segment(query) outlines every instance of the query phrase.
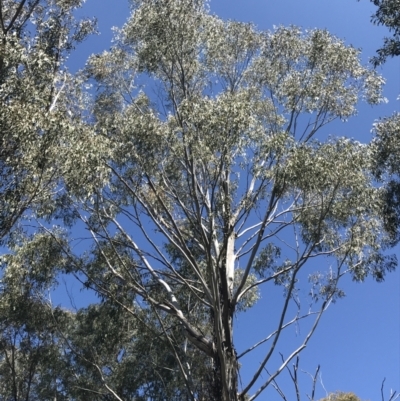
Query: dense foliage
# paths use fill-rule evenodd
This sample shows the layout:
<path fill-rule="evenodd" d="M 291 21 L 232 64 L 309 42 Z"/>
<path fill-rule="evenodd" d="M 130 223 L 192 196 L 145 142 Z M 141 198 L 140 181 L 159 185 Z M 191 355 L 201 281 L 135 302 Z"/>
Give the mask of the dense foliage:
<path fill-rule="evenodd" d="M 72 15 L 73 10 L 82 3 L 78 1 L 61 1 L 49 0 L 21 1 L 3 0 L 0 9 L 0 122 L 2 134 L 0 140 L 0 238 L 7 234 L 22 215 L 29 210 L 46 213 L 64 167 L 54 161 L 70 152 L 62 143 L 83 140 L 84 129 L 78 118 L 79 101 L 74 88 L 79 78 L 70 75 L 64 67 L 64 62 L 75 44 L 83 40 L 94 28 L 93 22 L 88 20 L 75 21 Z"/>
<path fill-rule="evenodd" d="M 372 148 L 374 153 L 374 171 L 377 178 L 384 183 L 384 197 L 385 201 L 384 205 L 383 214 L 386 229 L 389 234 L 392 243 L 397 244 L 400 239 L 400 181 L 400 153 L 400 114 L 396 112 L 392 116 L 381 119 L 374 124 L 375 137 Z"/>
<path fill-rule="evenodd" d="M 400 114 L 396 111 L 392 116 L 383 118 L 374 125 L 375 139 L 374 147 L 375 175 L 379 179 L 385 184 L 385 198 L 384 217 L 386 227 L 391 237 L 392 243 L 398 243 L 400 230 L 400 184 L 399 180 L 400 122 Z M 386 62 L 388 57 L 393 57 L 400 56 L 400 2 L 397 0 L 372 0 L 377 9 L 372 18 L 373 23 L 387 27 L 392 35 L 391 37 L 385 37 L 383 46 L 377 51 L 378 55 L 372 58 L 373 65 L 377 66 Z"/>

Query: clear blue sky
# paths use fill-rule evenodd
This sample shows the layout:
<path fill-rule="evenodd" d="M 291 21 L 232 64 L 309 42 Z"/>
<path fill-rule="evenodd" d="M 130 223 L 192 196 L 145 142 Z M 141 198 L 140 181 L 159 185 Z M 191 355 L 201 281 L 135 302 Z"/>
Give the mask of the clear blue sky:
<path fill-rule="evenodd" d="M 324 316 L 315 336 L 303 354 L 301 367 L 312 372 L 317 364 L 321 364 L 323 383 L 327 391 L 352 391 L 365 400 L 380 400 L 380 388 L 382 380 L 386 376 L 386 396 L 391 387 L 400 391 L 400 275 L 398 271 L 387 276 L 384 283 L 378 284 L 370 280 L 362 284 L 346 282 L 345 287 L 347 296 L 333 305 Z M 278 0 L 215 0 L 210 3 L 211 10 L 222 18 L 253 22 L 261 29 L 271 29 L 275 25 L 295 25 L 307 28 L 325 28 L 354 47 L 362 48 L 362 58 L 365 64 L 381 44 L 386 29 L 373 26 L 369 19 L 375 7 L 367 0 Z M 72 70 L 81 68 L 90 54 L 109 49 L 112 37 L 111 26 L 122 26 L 129 15 L 128 0 L 88 0 L 79 14 L 98 17 L 100 35 L 89 39 L 72 54 L 69 63 Z M 379 107 L 361 106 L 358 115 L 345 124 L 340 123 L 332 125 L 330 134 L 352 137 L 364 142 L 371 140 L 371 126 L 374 120 L 400 109 L 400 102 L 395 100 L 400 93 L 400 58 L 390 61 L 379 70 L 387 80 L 385 95 L 390 102 Z M 265 293 L 257 306 L 237 319 L 236 340 L 240 347 L 261 339 L 260 334 L 274 298 Z M 258 399 L 280 399 L 275 393 L 266 393 Z M 256 354 L 251 361 L 254 368 L 259 364 Z M 301 389 L 304 394 L 310 389 L 308 381 Z M 322 387 L 318 386 L 320 397 L 325 395 Z M 244 382 L 247 376 L 247 370 L 242 373 Z M 288 337 L 286 346 L 293 341 Z"/>

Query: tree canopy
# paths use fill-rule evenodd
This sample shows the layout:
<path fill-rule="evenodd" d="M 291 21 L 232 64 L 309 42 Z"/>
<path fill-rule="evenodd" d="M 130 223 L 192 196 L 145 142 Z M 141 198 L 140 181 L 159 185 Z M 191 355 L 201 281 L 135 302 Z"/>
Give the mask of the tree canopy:
<path fill-rule="evenodd" d="M 386 228 L 390 234 L 392 243 L 397 244 L 400 238 L 400 190 L 398 160 L 399 162 L 400 141 L 400 113 L 394 112 L 391 116 L 382 118 L 374 124 L 373 130 L 375 134 L 374 143 L 374 151 L 375 173 L 376 177 L 385 183 L 385 206 L 383 212 Z M 375 67 L 386 62 L 389 57 L 395 57 L 400 55 L 400 2 L 396 0 L 371 0 L 378 7 L 376 11 L 372 16 L 372 22 L 378 25 L 382 25 L 388 28 L 392 35 L 391 37 L 385 37 L 382 48 L 378 49 L 376 56 L 371 60 Z"/>
<path fill-rule="evenodd" d="M 372 16 L 372 22 L 377 25 L 382 25 L 388 28 L 392 35 L 391 37 L 385 37 L 383 45 L 377 52 L 377 56 L 373 57 L 372 61 L 375 66 L 384 63 L 388 57 L 400 56 L 400 2 L 397 0 L 371 0 L 377 8 L 376 12 Z"/>
<path fill-rule="evenodd" d="M 360 64 L 359 51 L 324 30 L 303 31 L 297 27 L 278 27 L 272 31 L 260 31 L 250 24 L 222 20 L 211 14 L 202 0 L 132 0 L 132 13 L 109 51 L 90 57 L 84 70 L 74 77 L 62 68 L 67 53 L 94 28 L 90 21 L 75 23 L 70 12 L 81 3 L 74 1 L 1 2 L 2 55 L 0 124 L 4 132 L 1 159 L 3 181 L 0 198 L 3 205 L 0 226 L 8 252 L 2 257 L 0 372 L 5 399 L 75 400 L 255 400 L 306 347 L 327 307 L 344 295 L 339 282 L 345 274 L 360 282 L 370 275 L 379 282 L 398 264 L 396 258 L 385 251 L 392 239 L 391 220 L 384 213 L 386 192 L 376 183 L 376 154 L 382 149 L 342 137 L 326 137 L 323 127 L 334 121 L 352 118 L 361 99 L 373 105 L 384 101 L 381 90 L 384 79 L 374 70 Z M 277 286 L 282 290 L 281 304 L 274 303 L 264 316 L 265 328 L 260 328 L 260 341 L 244 349 L 237 349 L 234 334 L 234 316 L 252 307 L 263 293 Z M 100 302 L 75 311 L 52 306 L 46 294 L 61 273 L 71 275 L 99 296 Z M 295 339 L 291 350 L 280 350 L 282 335 L 304 320 L 305 334 Z M 246 355 L 254 351 L 261 355 L 259 366 L 246 366 Z M 240 384 L 240 369 L 254 369 L 250 380 Z M 97 90 L 92 103 L 85 87 L 91 85 Z"/>
<path fill-rule="evenodd" d="M 60 154 L 71 151 L 64 146 L 66 136 L 64 132 L 70 130 L 69 141 L 73 138 L 72 131 L 80 141 L 84 135 L 84 128 L 76 117 L 79 106 L 84 106 L 73 88 L 79 81 L 78 77 L 74 77 L 65 69 L 65 61 L 71 50 L 89 34 L 94 31 L 94 21 L 87 20 L 75 21 L 73 11 L 83 3 L 79 1 L 57 1 L 49 0 L 21 1 L 5 0 L 0 3 L 0 102 L 1 106 L 0 119 L 1 132 L 0 145 L 0 238 L 4 237 L 27 210 L 36 210 L 39 215 L 48 213 L 49 204 L 61 175 L 61 164 L 55 162 Z"/>

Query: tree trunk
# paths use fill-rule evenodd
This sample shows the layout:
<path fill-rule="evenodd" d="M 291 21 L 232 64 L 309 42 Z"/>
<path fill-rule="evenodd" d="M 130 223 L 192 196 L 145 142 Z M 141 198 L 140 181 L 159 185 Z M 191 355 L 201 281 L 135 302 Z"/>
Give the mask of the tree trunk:
<path fill-rule="evenodd" d="M 225 368 L 226 382 L 226 388 L 225 395 L 222 399 L 225 401 L 238 401 L 238 368 L 237 357 L 235 349 L 233 347 L 229 350 L 226 350 L 226 364 Z"/>
<path fill-rule="evenodd" d="M 238 401 L 238 367 L 237 356 L 233 341 L 233 323 L 234 305 L 232 304 L 233 290 L 234 256 L 233 248 L 234 240 L 234 234 L 231 229 L 226 239 L 225 246 L 226 252 L 219 275 L 219 285 L 220 309 L 215 317 L 214 327 L 215 333 L 214 340 L 217 347 L 217 351 L 215 355 L 215 390 L 216 400 L 221 401 Z"/>
<path fill-rule="evenodd" d="M 213 388 L 213 401 L 238 401 L 238 366 L 236 353 L 233 347 L 231 349 L 225 348 L 224 351 L 223 361 L 221 362 L 219 354 L 217 354 L 215 360 Z"/>

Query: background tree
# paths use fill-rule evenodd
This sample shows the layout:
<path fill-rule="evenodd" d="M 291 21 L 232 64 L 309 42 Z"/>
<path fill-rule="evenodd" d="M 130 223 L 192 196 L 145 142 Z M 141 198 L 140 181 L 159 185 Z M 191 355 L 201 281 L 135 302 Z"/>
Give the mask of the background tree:
<path fill-rule="evenodd" d="M 83 40 L 94 31 L 94 21 L 88 20 L 76 21 L 73 15 L 75 9 L 82 5 L 82 1 L 32 0 L 26 1 L 2 0 L 0 4 L 0 125 L 1 129 L 0 150 L 0 239 L 7 235 L 21 216 L 30 209 L 42 208 L 41 214 L 49 213 L 50 203 L 60 176 L 60 166 L 55 161 L 68 152 L 65 143 L 71 143 L 77 138 L 81 139 L 86 135 L 84 127 L 79 117 L 84 100 L 76 89 L 80 79 L 70 76 L 65 67 L 65 60 L 76 44 Z"/>
<path fill-rule="evenodd" d="M 377 10 L 372 16 L 372 22 L 377 25 L 382 25 L 388 28 L 392 35 L 392 37 L 385 37 L 383 45 L 377 52 L 379 54 L 372 59 L 373 64 L 376 66 L 385 62 L 388 57 L 400 56 L 400 2 L 397 0 L 371 0 L 377 8 Z"/>
<path fill-rule="evenodd" d="M 400 191 L 398 162 L 399 156 L 398 157 L 400 126 L 400 117 L 399 113 L 394 113 L 391 117 L 387 117 L 376 123 L 374 127 L 375 135 L 374 147 L 375 153 L 374 161 L 376 162 L 375 173 L 377 177 L 384 180 L 386 184 L 384 195 L 385 203 L 383 211 L 383 216 L 385 220 L 385 225 L 391 237 L 393 245 L 398 243 L 400 233 L 399 229 L 400 217 Z M 400 2 L 396 0 L 383 1 L 379 0 L 373 0 L 373 2 L 378 8 L 372 17 L 372 21 L 376 24 L 386 26 L 393 34 L 391 38 L 385 36 L 383 47 L 377 51 L 378 55 L 371 60 L 375 66 L 385 63 L 388 57 L 400 56 Z"/>
<path fill-rule="evenodd" d="M 63 358 L 63 348 L 57 331 L 66 329 L 64 312 L 58 311 L 59 318 L 57 324 L 53 318 L 53 311 L 48 307 L 47 292 L 54 283 L 58 269 L 62 268 L 64 259 L 57 241 L 52 236 L 42 232 L 37 234 L 33 240 L 25 243 L 21 240 L 16 240 L 14 246 L 15 253 L 3 256 L 2 265 L 2 275 L 0 291 L 0 396 L 1 400 L 23 401 L 28 400 L 61 401 L 67 399 L 61 385 L 65 364 Z"/>
<path fill-rule="evenodd" d="M 360 399 L 358 396 L 351 392 L 336 392 L 330 394 L 326 397 L 320 400 L 329 401 L 360 401 Z M 390 393 L 389 400 L 390 401 L 394 400 L 398 398 L 397 392 L 395 391 Z M 383 392 L 383 388 L 385 380 L 383 380 L 382 385 L 382 401 L 386 400 L 385 399 Z"/>
<path fill-rule="evenodd" d="M 400 238 L 400 179 L 399 181 L 400 173 L 399 165 L 400 157 L 399 153 L 400 145 L 400 114 L 396 111 L 392 116 L 380 119 L 374 125 L 374 140 L 372 146 L 374 153 L 375 173 L 376 177 L 384 183 L 384 190 L 382 194 L 384 199 L 383 217 L 385 222 L 386 229 L 390 235 L 391 241 L 393 245 L 397 244 Z"/>
<path fill-rule="evenodd" d="M 354 393 L 348 392 L 336 392 L 329 394 L 325 399 L 324 397 L 321 401 L 323 400 L 328 401 L 360 401 L 360 398 L 355 395 Z"/>
<path fill-rule="evenodd" d="M 49 309 L 46 296 L 55 283 L 55 276 L 61 272 L 61 266 L 57 266 L 61 239 L 58 229 L 53 230 L 51 237 L 39 229 L 32 238 L 31 219 L 47 216 L 57 208 L 57 188 L 61 181 L 61 175 L 71 169 L 72 154 L 88 159 L 85 152 L 79 153 L 80 144 L 86 142 L 92 133 L 81 117 L 87 102 L 80 88 L 82 80 L 69 74 L 64 63 L 74 47 L 94 31 L 95 22 L 91 20 L 75 20 L 74 11 L 82 5 L 82 1 L 38 0 L 1 0 L 0 6 L 0 242 L 8 248 L 1 262 L 0 315 L 1 334 L 0 339 L 0 398 L 7 400 L 62 400 L 65 394 L 60 383 L 65 363 L 62 357 L 63 346 L 57 334 L 58 326 L 67 329 L 65 324 L 52 322 L 53 312 Z M 55 234 L 57 242 L 52 239 Z"/>
<path fill-rule="evenodd" d="M 391 237 L 392 245 L 398 243 L 400 236 L 400 186 L 399 177 L 400 121 L 400 114 L 396 111 L 392 116 L 383 118 L 374 124 L 374 132 L 375 136 L 373 145 L 376 177 L 385 183 L 383 216 L 385 221 L 385 225 Z M 372 58 L 372 63 L 376 66 L 385 63 L 388 57 L 400 56 L 400 2 L 397 0 L 374 0 L 373 2 L 378 8 L 372 17 L 372 21 L 376 24 L 385 26 L 393 33 L 392 37 L 385 37 L 383 47 L 377 51 L 378 55 Z"/>
<path fill-rule="evenodd" d="M 172 400 L 189 400 L 184 381 L 179 369 L 174 352 L 178 353 L 191 367 L 192 382 L 199 400 L 208 400 L 208 392 L 206 375 L 208 362 L 202 353 L 187 344 L 186 348 L 182 350 L 181 345 L 185 340 L 179 327 L 167 326 L 170 337 L 174 339 L 173 348 L 167 341 L 157 319 L 142 313 L 134 319 L 128 312 L 116 305 L 107 301 L 99 305 L 92 305 L 76 312 L 67 331 L 65 330 L 64 346 L 66 351 L 66 368 L 63 378 L 63 384 L 70 398 L 76 400 Z"/>

